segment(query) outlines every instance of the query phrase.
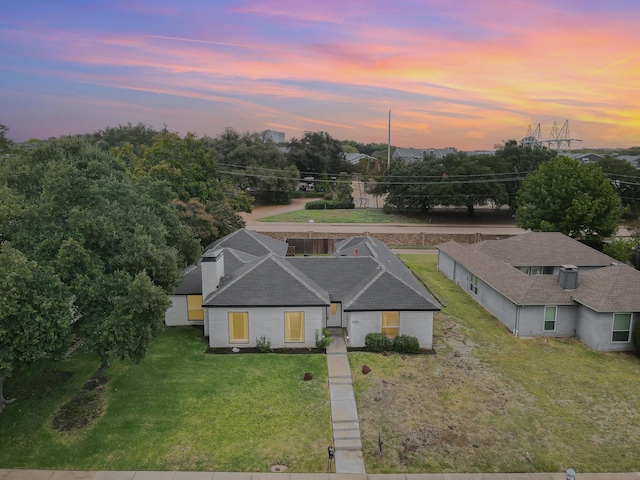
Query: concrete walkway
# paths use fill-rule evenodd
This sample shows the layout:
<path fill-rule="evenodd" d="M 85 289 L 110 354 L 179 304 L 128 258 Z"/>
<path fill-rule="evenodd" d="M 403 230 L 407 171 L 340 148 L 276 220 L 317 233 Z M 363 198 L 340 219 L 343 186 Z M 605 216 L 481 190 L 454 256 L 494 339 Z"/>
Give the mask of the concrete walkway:
<path fill-rule="evenodd" d="M 332 343 L 326 349 L 327 358 L 331 409 L 333 438 L 335 450 L 335 470 L 337 474 L 366 474 L 362 453 L 362 444 L 357 411 L 353 389 L 351 373 L 342 329 L 330 329 L 333 339 Z"/>

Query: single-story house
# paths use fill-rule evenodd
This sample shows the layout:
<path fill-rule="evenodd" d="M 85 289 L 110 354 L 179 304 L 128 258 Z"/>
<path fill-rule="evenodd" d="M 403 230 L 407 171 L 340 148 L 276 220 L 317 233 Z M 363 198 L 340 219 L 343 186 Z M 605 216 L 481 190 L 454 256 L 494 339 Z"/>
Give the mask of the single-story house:
<path fill-rule="evenodd" d="M 355 237 L 336 243 L 336 252 L 330 256 L 286 257 L 288 244 L 247 229 L 241 229 L 208 245 L 198 264 L 185 269 L 182 281 L 171 295 L 172 305 L 166 313 L 165 325 L 202 325 L 211 347 L 255 347 L 257 338 L 266 337 L 274 348 L 315 348 L 316 333 L 321 334 L 323 327 L 341 327 L 346 330 L 351 347 L 363 347 L 366 334 L 379 331 L 390 337 L 402 334 L 418 337 L 421 348 L 432 349 L 433 313 L 441 309 L 434 298 L 385 244 L 371 237 Z"/>
<path fill-rule="evenodd" d="M 438 246 L 438 268 L 496 317 L 516 336 L 576 337 L 596 351 L 618 351 L 634 349 L 631 336 L 639 317 L 640 307 L 640 272 L 563 234 L 555 232 L 530 232 L 509 238 L 464 245 L 451 241 Z"/>

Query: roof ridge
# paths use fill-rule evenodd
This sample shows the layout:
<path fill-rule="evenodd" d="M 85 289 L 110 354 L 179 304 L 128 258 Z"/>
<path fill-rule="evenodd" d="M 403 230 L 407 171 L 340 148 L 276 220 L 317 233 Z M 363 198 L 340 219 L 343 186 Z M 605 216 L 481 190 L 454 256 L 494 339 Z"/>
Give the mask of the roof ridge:
<path fill-rule="evenodd" d="M 319 292 L 316 287 L 323 289 L 320 285 L 291 264 L 289 261 L 285 261 L 285 257 L 280 257 L 274 254 L 268 254 L 267 256 L 273 257 L 273 260 L 277 263 L 286 271 L 302 284 L 309 290 L 322 300 L 326 300 L 330 297 L 327 291 L 326 293 L 326 297 Z M 315 286 L 310 284 L 311 281 Z M 306 277 L 306 280 L 302 277 Z"/>
<path fill-rule="evenodd" d="M 372 275 L 372 279 L 363 286 L 358 293 L 351 298 L 343 307 L 344 310 L 354 303 L 358 298 L 364 294 L 368 289 L 387 269 L 383 268 L 373 276 Z"/>
<path fill-rule="evenodd" d="M 262 257 L 258 257 L 254 264 L 248 263 L 245 264 L 246 270 L 242 275 L 238 275 L 230 281 L 221 286 L 209 294 L 206 299 L 203 299 L 203 303 L 205 303 L 213 296 L 225 291 L 233 285 L 239 281 L 244 278 L 245 275 L 252 271 L 267 260 L 269 254 Z"/>

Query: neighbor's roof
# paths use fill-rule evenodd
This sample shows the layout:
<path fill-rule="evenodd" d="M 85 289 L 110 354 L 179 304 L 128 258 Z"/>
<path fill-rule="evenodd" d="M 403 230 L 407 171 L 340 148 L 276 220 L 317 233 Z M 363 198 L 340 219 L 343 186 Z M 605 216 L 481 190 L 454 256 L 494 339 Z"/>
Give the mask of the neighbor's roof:
<path fill-rule="evenodd" d="M 439 250 L 454 260 L 491 287 L 516 304 L 520 305 L 561 304 L 572 304 L 571 291 L 562 289 L 555 275 L 538 275 L 530 276 L 500 260 L 490 256 L 479 249 L 480 244 L 462 245 L 451 241 L 438 246 Z"/>
<path fill-rule="evenodd" d="M 616 262 L 616 260 L 559 232 L 529 232 L 523 234 L 510 237 L 500 240 L 490 240 L 479 243 L 477 249 L 492 257 L 514 266 L 559 266 L 563 265 L 588 266 L 606 266 Z"/>
<path fill-rule="evenodd" d="M 598 312 L 640 312 L 640 271 L 623 264 L 617 264 L 606 267 L 587 271 L 578 275 L 578 287 L 573 295 L 573 299 L 577 302 L 585 305 Z"/>
<path fill-rule="evenodd" d="M 439 245 L 438 249 L 514 303 L 521 305 L 564 304 L 580 303 L 598 312 L 640 312 L 640 272 L 559 233 L 544 233 L 538 232 L 525 234 L 502 240 L 484 242 L 468 245 L 461 245 L 452 241 Z M 563 290 L 559 283 L 557 275 L 527 275 L 514 267 L 526 265 L 559 266 L 568 264 L 578 266 L 578 284 L 576 290 Z M 580 270 L 580 266 L 591 268 Z"/>

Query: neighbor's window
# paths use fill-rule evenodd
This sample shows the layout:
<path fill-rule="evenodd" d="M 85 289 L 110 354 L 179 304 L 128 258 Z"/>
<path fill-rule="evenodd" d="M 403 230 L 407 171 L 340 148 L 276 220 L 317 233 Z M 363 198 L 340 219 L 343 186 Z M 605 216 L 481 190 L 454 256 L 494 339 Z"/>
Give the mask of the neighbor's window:
<path fill-rule="evenodd" d="M 399 311 L 382 311 L 382 333 L 386 335 L 387 337 L 392 338 L 399 334 Z"/>
<path fill-rule="evenodd" d="M 304 312 L 285 312 L 285 342 L 305 342 L 304 316 Z"/>
<path fill-rule="evenodd" d="M 632 315 L 631 313 L 615 313 L 613 317 L 613 323 L 612 342 L 628 342 L 630 338 L 631 323 Z"/>
<path fill-rule="evenodd" d="M 229 312 L 229 335 L 230 343 L 249 343 L 248 320 L 248 312 Z"/>
<path fill-rule="evenodd" d="M 531 266 L 530 269 L 530 275 L 541 275 L 543 272 L 543 268 L 540 266 Z"/>
<path fill-rule="evenodd" d="M 471 275 L 470 280 L 470 284 L 469 288 L 473 293 L 477 295 L 478 291 L 478 278 L 476 275 L 472 274 Z"/>
<path fill-rule="evenodd" d="M 555 331 L 556 326 L 557 312 L 557 306 L 545 306 L 544 311 L 544 326 L 543 331 Z"/>
<path fill-rule="evenodd" d="M 187 295 L 188 319 L 190 321 L 203 321 L 204 317 L 202 305 L 202 295 Z"/>

